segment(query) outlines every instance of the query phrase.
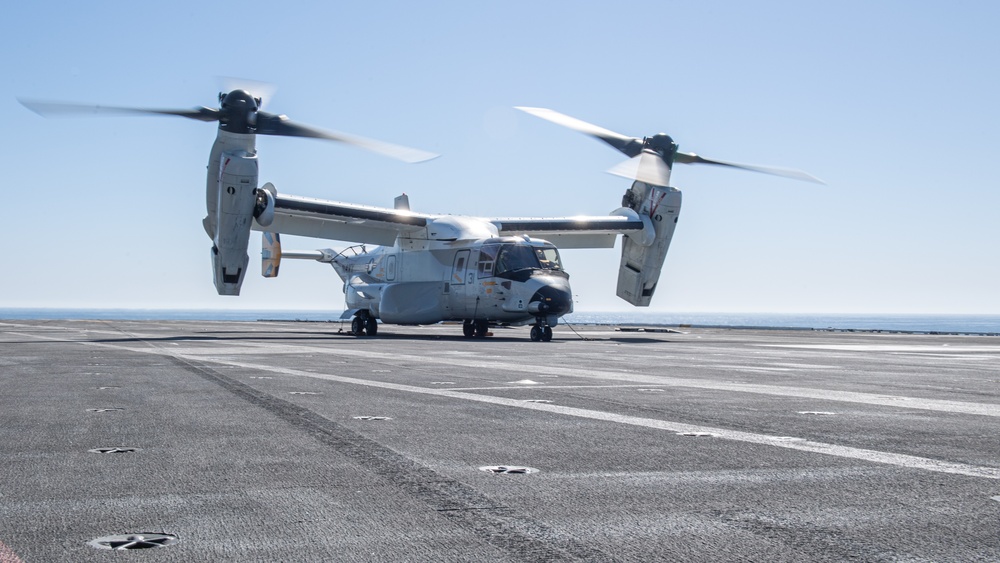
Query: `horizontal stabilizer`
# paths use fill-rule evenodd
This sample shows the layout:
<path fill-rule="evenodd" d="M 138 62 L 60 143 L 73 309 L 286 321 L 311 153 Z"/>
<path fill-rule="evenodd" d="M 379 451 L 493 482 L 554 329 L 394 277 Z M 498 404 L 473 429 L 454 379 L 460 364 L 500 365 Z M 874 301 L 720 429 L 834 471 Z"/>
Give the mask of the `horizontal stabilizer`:
<path fill-rule="evenodd" d="M 262 276 L 269 278 L 277 277 L 280 265 L 282 259 L 294 259 L 313 260 L 326 263 L 332 263 L 338 254 L 330 249 L 307 251 L 282 251 L 279 233 L 262 232 Z"/>

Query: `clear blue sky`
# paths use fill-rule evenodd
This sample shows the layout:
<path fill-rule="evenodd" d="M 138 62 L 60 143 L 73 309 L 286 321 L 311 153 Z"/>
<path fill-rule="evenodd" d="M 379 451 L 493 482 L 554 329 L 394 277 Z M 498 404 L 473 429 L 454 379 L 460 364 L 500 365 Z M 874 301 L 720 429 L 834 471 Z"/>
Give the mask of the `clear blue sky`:
<path fill-rule="evenodd" d="M 628 181 L 603 173 L 623 157 L 597 141 L 511 109 L 515 105 L 548 107 L 635 137 L 665 131 L 685 150 L 720 159 L 803 169 L 827 181 L 828 187 L 705 166 L 676 166 L 672 183 L 684 191 L 684 207 L 651 311 L 910 313 L 1000 313 L 1000 183 L 997 179 L 1000 121 L 1000 2 L 653 2 L 628 5 L 606 2 L 326 2 L 287 7 L 271 2 L 101 2 L 14 3 L 0 22 L 0 153 L 3 159 L 6 248 L 0 307 L 342 308 L 341 282 L 327 266 L 289 261 L 278 279 L 266 280 L 250 271 L 241 298 L 218 297 L 211 280 L 209 240 L 203 232 L 205 168 L 216 126 L 172 118 L 44 119 L 19 106 L 16 96 L 150 107 L 214 106 L 221 75 L 275 82 L 279 89 L 266 108 L 305 123 L 422 148 L 444 155 L 431 162 L 410 166 L 333 143 L 283 138 L 258 138 L 261 179 L 286 193 L 391 207 L 393 197 L 405 191 L 417 211 L 493 216 L 603 214 L 617 207 Z M 614 296 L 619 250 L 565 251 L 579 311 L 632 309 Z M 326 241 L 291 239 L 284 246 L 302 249 L 344 246 Z M 256 265 L 260 240 L 254 235 L 250 253 Z"/>

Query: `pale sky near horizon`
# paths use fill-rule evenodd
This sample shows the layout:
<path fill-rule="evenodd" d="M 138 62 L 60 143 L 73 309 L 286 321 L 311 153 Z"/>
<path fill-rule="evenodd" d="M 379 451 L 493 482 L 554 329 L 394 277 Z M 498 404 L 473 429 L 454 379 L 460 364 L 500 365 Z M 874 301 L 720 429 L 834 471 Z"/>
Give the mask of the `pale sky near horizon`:
<path fill-rule="evenodd" d="M 685 150 L 722 160 L 802 169 L 828 182 L 826 186 L 707 166 L 676 165 L 671 182 L 685 193 L 681 216 L 651 309 L 655 312 L 907 313 L 1000 314 L 1000 188 L 997 178 L 1000 120 L 1000 2 L 656 2 L 627 6 L 606 2 L 306 3 L 292 6 L 256 1 L 214 5 L 184 1 L 167 4 L 100 0 L 87 3 L 19 3 L 8 7 L 0 24 L 0 105 L 7 243 L 0 307 L 343 309 L 341 282 L 328 266 L 300 261 L 284 263 L 280 278 L 267 280 L 258 275 L 259 235 L 251 235 L 251 267 L 239 298 L 217 296 L 212 282 L 208 238 L 203 231 L 205 168 L 216 125 L 165 117 L 43 119 L 18 104 L 17 97 L 158 108 L 215 107 L 220 75 L 274 82 L 278 89 L 265 108 L 307 124 L 412 146 L 443 154 L 442 158 L 412 166 L 337 144 L 303 139 L 259 137 L 260 177 L 284 193 L 387 207 L 404 191 L 416 211 L 483 216 L 603 215 L 618 207 L 629 181 L 604 173 L 625 157 L 597 141 L 512 109 L 519 105 L 547 107 L 633 137 L 666 132 Z M 563 252 L 579 311 L 635 311 L 615 296 L 618 248 Z M 348 244 L 287 237 L 285 248 L 343 248 Z"/>

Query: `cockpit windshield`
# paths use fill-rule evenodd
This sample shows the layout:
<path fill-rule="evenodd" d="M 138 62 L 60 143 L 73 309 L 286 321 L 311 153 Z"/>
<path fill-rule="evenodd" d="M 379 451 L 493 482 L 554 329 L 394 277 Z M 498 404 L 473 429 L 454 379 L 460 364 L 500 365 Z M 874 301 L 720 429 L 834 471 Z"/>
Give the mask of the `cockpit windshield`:
<path fill-rule="evenodd" d="M 496 275 L 522 270 L 542 269 L 547 270 L 562 270 L 561 261 L 556 247 L 535 247 L 522 244 L 503 244 L 500 249 L 497 256 L 495 270 Z"/>

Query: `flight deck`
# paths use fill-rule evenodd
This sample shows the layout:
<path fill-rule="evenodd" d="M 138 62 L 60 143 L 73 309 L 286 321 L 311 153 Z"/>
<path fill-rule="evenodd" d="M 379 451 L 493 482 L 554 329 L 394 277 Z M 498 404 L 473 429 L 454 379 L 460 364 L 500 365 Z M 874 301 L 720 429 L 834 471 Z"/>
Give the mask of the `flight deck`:
<path fill-rule="evenodd" d="M 608 326 L 557 327 L 552 342 L 530 342 L 527 328 L 494 328 L 486 339 L 464 338 L 461 325 L 383 326 L 376 337 L 352 337 L 340 323 L 83 320 L 0 320 L 0 562 L 141 560 L 146 561 L 897 561 L 1000 561 L 1000 337 L 706 328 L 623 330 Z"/>

